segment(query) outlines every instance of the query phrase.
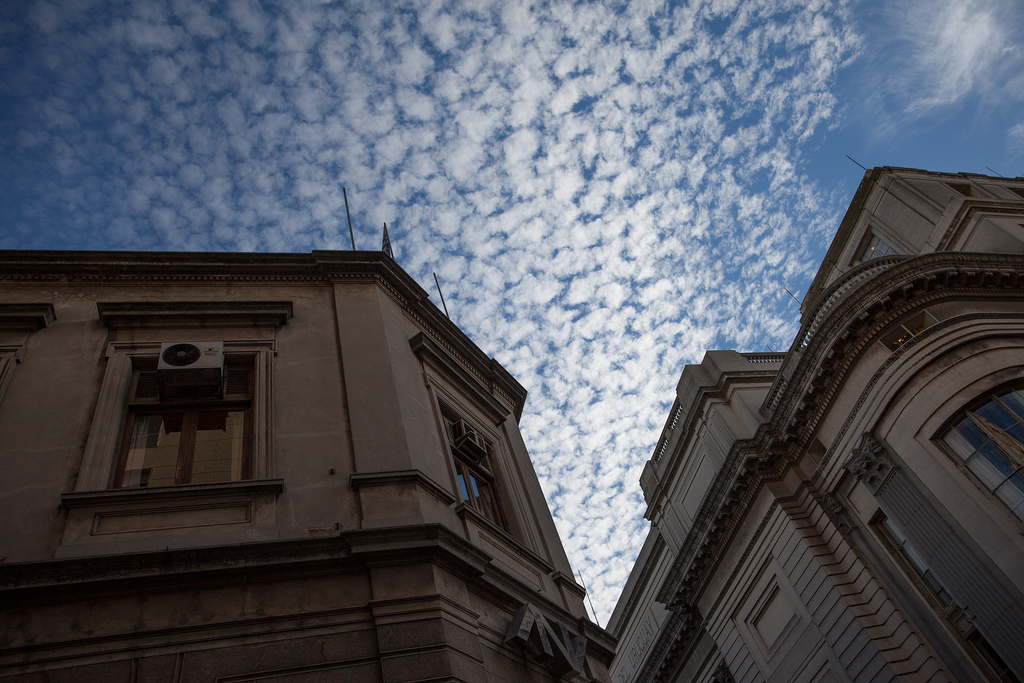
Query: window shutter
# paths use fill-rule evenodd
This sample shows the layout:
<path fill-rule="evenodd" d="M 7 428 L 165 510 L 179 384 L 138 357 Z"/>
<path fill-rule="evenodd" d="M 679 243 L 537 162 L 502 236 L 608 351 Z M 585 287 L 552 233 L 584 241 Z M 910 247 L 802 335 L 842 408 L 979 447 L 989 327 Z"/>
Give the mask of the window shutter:
<path fill-rule="evenodd" d="M 228 365 L 226 369 L 226 381 L 225 392 L 226 396 L 237 397 L 249 396 L 250 391 L 249 383 L 250 377 L 249 367 L 240 365 Z"/>
<path fill-rule="evenodd" d="M 159 400 L 159 388 L 157 370 L 143 370 L 138 372 L 133 400 L 142 401 Z"/>

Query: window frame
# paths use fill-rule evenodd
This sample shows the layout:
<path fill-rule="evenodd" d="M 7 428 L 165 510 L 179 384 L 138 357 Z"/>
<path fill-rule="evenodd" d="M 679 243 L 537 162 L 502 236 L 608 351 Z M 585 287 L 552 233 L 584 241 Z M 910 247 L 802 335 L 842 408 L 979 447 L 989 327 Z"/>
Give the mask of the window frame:
<path fill-rule="evenodd" d="M 1013 472 L 1003 477 L 997 486 L 991 487 L 970 464 L 987 446 L 992 445 L 997 453 L 1004 458 L 1007 464 L 1014 467 L 1013 459 L 1004 452 L 994 436 L 989 434 L 981 445 L 974 447 L 969 455 L 964 456 L 952 445 L 947 441 L 947 437 L 972 414 L 992 403 L 997 403 L 1012 417 L 1016 420 L 1016 425 L 1024 429 L 1024 415 L 1017 414 L 1000 399 L 1004 396 L 1014 392 L 1024 393 L 1024 382 L 1016 380 L 989 389 L 965 404 L 946 420 L 933 438 L 960 469 L 968 473 L 971 481 L 980 489 L 993 498 L 999 501 L 1000 507 L 1018 523 L 1018 529 L 1024 529 L 1024 496 L 1013 508 L 996 492 L 1003 486 L 1009 484 L 1015 475 L 1024 476 L 1024 457 Z"/>
<path fill-rule="evenodd" d="M 140 398 L 137 392 L 143 373 L 156 372 L 156 366 L 148 359 L 139 358 L 133 361 L 133 376 L 127 403 L 122 438 L 111 488 L 115 489 L 132 488 L 152 488 L 145 484 L 125 487 L 124 480 L 136 424 L 138 417 L 158 414 L 167 415 L 177 413 L 181 414 L 180 436 L 175 464 L 175 477 L 172 486 L 193 484 L 197 437 L 202 413 L 243 412 L 242 441 L 242 459 L 239 478 L 207 482 L 211 484 L 244 481 L 252 479 L 252 404 L 253 364 L 256 358 L 251 354 L 225 354 L 226 368 L 245 368 L 245 394 L 236 392 L 221 398 L 210 398 L 189 400 Z"/>
<path fill-rule="evenodd" d="M 491 469 L 489 460 L 493 457 L 495 448 L 493 440 L 488 438 L 474 423 L 462 417 L 446 404 L 441 403 L 441 418 L 455 473 L 457 496 L 460 501 L 506 533 L 511 533 L 502 509 L 496 478 Z M 478 458 L 456 445 L 453 424 L 461 420 L 483 437 L 486 445 L 486 453 Z M 489 497 L 489 504 L 482 502 L 484 495 L 473 496 L 469 494 L 470 476 L 485 486 Z"/>
<path fill-rule="evenodd" d="M 83 456 L 82 465 L 75 487 L 75 492 L 113 490 L 124 437 L 135 369 L 150 365 L 155 368 L 162 342 L 195 337 L 194 331 L 191 336 L 181 334 L 159 341 L 115 341 L 108 344 L 106 352 L 106 367 Z M 249 481 L 269 479 L 274 476 L 272 453 L 273 436 L 272 393 L 273 358 L 276 352 L 276 340 L 224 339 L 225 356 L 251 356 L 253 363 L 250 382 L 250 419 L 247 434 L 249 441 Z"/>
<path fill-rule="evenodd" d="M 903 253 L 890 237 L 871 227 L 870 226 L 867 232 L 855 255 L 853 264 L 854 266 L 866 263 L 879 258 L 883 258 L 887 256 L 903 255 Z M 872 240 L 876 240 L 889 250 L 885 253 L 875 253 L 876 250 L 872 248 Z"/>
<path fill-rule="evenodd" d="M 967 646 L 968 655 L 974 654 L 974 663 L 988 669 L 994 680 L 1009 683 L 1017 683 L 1017 679 L 990 643 L 975 626 L 971 618 L 949 593 L 945 587 L 888 515 L 879 511 L 871 521 L 871 525 L 895 562 L 929 604 L 942 615 L 957 639 Z"/>

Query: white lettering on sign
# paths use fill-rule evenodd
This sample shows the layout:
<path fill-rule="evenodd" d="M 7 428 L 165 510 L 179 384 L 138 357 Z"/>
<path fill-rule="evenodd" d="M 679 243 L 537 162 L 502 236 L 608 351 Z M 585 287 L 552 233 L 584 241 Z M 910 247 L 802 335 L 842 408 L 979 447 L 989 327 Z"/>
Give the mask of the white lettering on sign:
<path fill-rule="evenodd" d="M 660 620 L 650 610 L 635 632 L 619 664 L 619 670 L 614 677 L 615 683 L 629 683 L 636 672 L 645 659 L 650 647 L 656 639 L 660 629 Z"/>

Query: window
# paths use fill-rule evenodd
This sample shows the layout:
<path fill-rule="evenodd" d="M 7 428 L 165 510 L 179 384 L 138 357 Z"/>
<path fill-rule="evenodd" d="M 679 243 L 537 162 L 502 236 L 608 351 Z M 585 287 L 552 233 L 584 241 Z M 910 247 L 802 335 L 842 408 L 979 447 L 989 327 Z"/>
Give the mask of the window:
<path fill-rule="evenodd" d="M 994 675 L 994 680 L 1009 683 L 1020 683 L 1019 679 L 1011 672 L 1001 656 L 974 626 L 970 619 L 945 589 L 939 580 L 888 517 L 883 516 L 878 523 L 888 541 L 926 586 L 942 607 L 944 615 L 973 649 L 978 658 Z"/>
<path fill-rule="evenodd" d="M 943 436 L 942 440 L 988 490 L 997 496 L 1019 519 L 1024 520 L 1024 473 L 1020 472 L 1024 464 L 1024 388 L 987 395 L 978 407 L 967 410 Z"/>
<path fill-rule="evenodd" d="M 909 544 L 904 536 L 892 523 L 888 517 L 883 517 L 879 524 L 890 541 L 896 548 L 903 558 L 939 601 L 944 609 L 954 604 L 952 597 L 948 594 L 934 574 Z"/>
<path fill-rule="evenodd" d="M 890 350 L 894 351 L 915 336 L 936 323 L 936 319 L 927 311 L 923 311 L 896 324 L 895 328 L 881 338 L 880 342 Z"/>
<path fill-rule="evenodd" d="M 158 386 L 158 378 L 153 359 L 135 359 L 123 436 L 112 488 L 135 488 L 238 481 L 251 478 L 250 452 L 252 381 L 252 358 L 227 358 L 223 396 L 200 398 L 161 398 Z"/>
<path fill-rule="evenodd" d="M 495 493 L 494 477 L 490 470 L 488 461 L 493 449 L 492 444 L 477 430 L 461 419 L 446 410 L 443 414 L 446 435 L 453 455 L 460 496 L 464 503 L 501 528 L 507 530 Z"/>
<path fill-rule="evenodd" d="M 901 253 L 897 249 L 876 233 L 872 231 L 869 239 L 862 250 L 857 263 L 862 263 L 877 258 Z"/>

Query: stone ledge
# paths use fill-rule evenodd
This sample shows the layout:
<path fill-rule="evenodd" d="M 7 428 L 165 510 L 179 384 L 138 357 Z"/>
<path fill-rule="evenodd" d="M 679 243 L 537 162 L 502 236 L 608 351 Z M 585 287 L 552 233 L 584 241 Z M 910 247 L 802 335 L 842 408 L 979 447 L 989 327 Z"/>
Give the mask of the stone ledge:
<path fill-rule="evenodd" d="M 56 320 L 53 305 L 49 303 L 32 303 L 24 304 L 2 303 L 0 307 L 0 329 L 7 330 L 26 330 L 35 331 L 47 327 Z"/>
<path fill-rule="evenodd" d="M 178 301 L 174 302 L 97 302 L 97 308 L 100 320 L 107 326 L 113 328 L 194 327 L 282 327 L 293 315 L 292 301 Z"/>

